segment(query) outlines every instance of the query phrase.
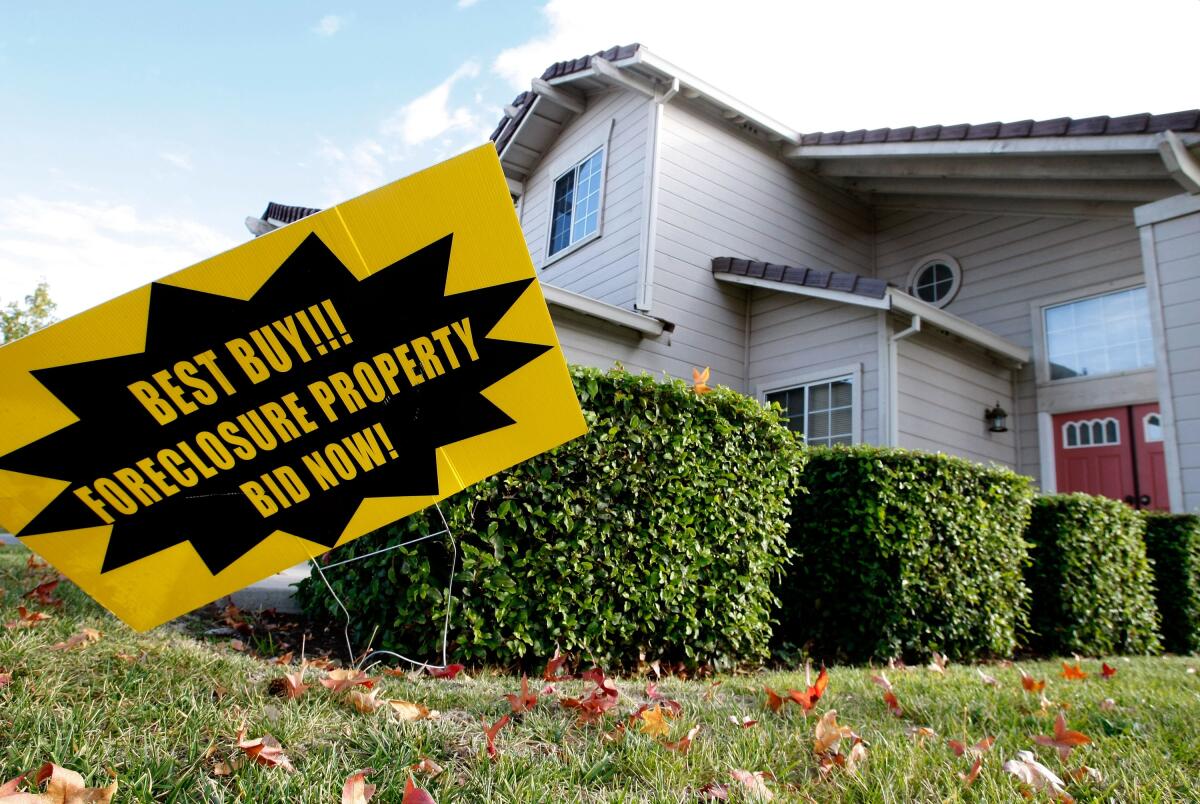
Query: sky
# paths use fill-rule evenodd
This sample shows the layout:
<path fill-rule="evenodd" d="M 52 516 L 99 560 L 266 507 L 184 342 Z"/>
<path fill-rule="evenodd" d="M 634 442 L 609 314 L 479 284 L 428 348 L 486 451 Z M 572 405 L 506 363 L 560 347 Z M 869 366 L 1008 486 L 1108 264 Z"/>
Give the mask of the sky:
<path fill-rule="evenodd" d="M 221 0 L 104 3 L 0 0 L 0 305 L 22 298 L 44 279 L 65 317 L 248 240 L 244 217 L 261 214 L 268 201 L 325 208 L 484 142 L 508 103 L 552 62 L 638 41 L 665 59 L 799 131 L 1176 111 L 1200 106 L 1193 37 L 1200 28 L 1200 0 L 1006 0 L 1005 4 L 934 0 L 830 2 L 751 0 L 720 4 L 695 0 L 435 0 L 362 3 L 298 0 L 286 4 Z"/>

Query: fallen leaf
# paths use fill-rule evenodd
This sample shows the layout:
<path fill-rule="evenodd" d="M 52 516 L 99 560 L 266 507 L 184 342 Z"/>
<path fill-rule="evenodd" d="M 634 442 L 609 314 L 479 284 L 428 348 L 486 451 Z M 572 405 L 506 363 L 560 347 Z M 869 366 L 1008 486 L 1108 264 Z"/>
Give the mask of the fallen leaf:
<path fill-rule="evenodd" d="M 1064 713 L 1060 710 L 1054 724 L 1054 736 L 1037 735 L 1033 738 L 1038 744 L 1056 748 L 1062 762 L 1066 762 L 1072 749 L 1092 742 L 1090 738 L 1080 732 L 1067 729 Z"/>
<path fill-rule="evenodd" d="M 231 649 L 238 652 L 247 652 L 247 647 L 243 641 L 238 639 L 231 639 L 229 644 Z"/>
<path fill-rule="evenodd" d="M 548 662 L 543 673 L 543 680 L 549 682 L 553 682 L 565 680 L 570 677 L 566 675 L 560 675 L 559 671 L 567 660 L 567 657 L 561 654 L 557 646 L 554 654 Z"/>
<path fill-rule="evenodd" d="M 0 785 L 0 796 L 11 796 L 17 792 L 21 783 L 25 778 L 26 774 L 22 774 Z"/>
<path fill-rule="evenodd" d="M 894 693 L 886 690 L 883 694 L 883 699 L 889 710 L 890 714 L 898 718 L 903 716 L 903 710 L 899 703 L 898 699 Z"/>
<path fill-rule="evenodd" d="M 374 713 L 380 708 L 384 706 L 385 702 L 376 698 L 378 690 L 371 689 L 366 692 L 350 689 L 345 693 L 345 700 L 355 709 L 361 713 L 368 714 Z"/>
<path fill-rule="evenodd" d="M 947 657 L 935 651 L 932 654 L 930 665 L 928 665 L 928 669 L 939 674 L 944 675 L 948 661 Z"/>
<path fill-rule="evenodd" d="M 239 729 L 236 739 L 238 748 L 242 749 L 254 762 L 270 767 L 282 767 L 290 772 L 295 770 L 286 756 L 279 742 L 269 734 L 253 740 L 245 740 L 245 731 L 244 726 Z"/>
<path fill-rule="evenodd" d="M 5 627 L 9 629 L 20 628 L 28 628 L 36 626 L 40 622 L 50 619 L 52 615 L 42 612 L 31 612 L 23 606 L 18 606 L 18 619 L 6 622 Z"/>
<path fill-rule="evenodd" d="M 693 385 L 696 393 L 702 395 L 711 392 L 713 389 L 707 384 L 710 378 L 711 371 L 709 367 L 705 367 L 703 371 L 693 368 Z"/>
<path fill-rule="evenodd" d="M 888 669 L 899 671 L 906 671 L 908 668 L 902 659 L 898 657 L 893 657 L 888 659 Z"/>
<path fill-rule="evenodd" d="M 1074 780 L 1081 783 L 1085 779 L 1098 784 L 1103 782 L 1103 777 L 1099 770 L 1083 765 L 1076 769 L 1069 771 L 1068 775 Z"/>
<path fill-rule="evenodd" d="M 652 737 L 666 736 L 669 732 L 670 728 L 666 721 L 671 715 L 663 710 L 661 706 L 656 704 L 653 708 L 641 712 L 640 716 L 643 722 L 641 726 L 640 731 Z"/>
<path fill-rule="evenodd" d="M 435 778 L 443 772 L 443 768 L 433 760 L 427 757 L 423 757 L 419 762 L 410 766 L 409 770 L 414 773 L 421 773 L 426 774 L 431 778 Z"/>
<path fill-rule="evenodd" d="M 1040 693 L 1046 687 L 1046 680 L 1037 681 L 1023 670 L 1019 670 L 1021 677 L 1022 688 L 1027 692 L 1034 693 Z"/>
<path fill-rule="evenodd" d="M 822 696 L 829 683 L 829 676 L 826 668 L 822 667 L 815 683 L 811 685 L 804 692 L 788 689 L 788 695 L 791 700 L 801 706 L 804 712 L 809 713 Z"/>
<path fill-rule="evenodd" d="M 882 688 L 887 693 L 894 692 L 892 683 L 887 678 L 885 674 L 881 672 L 880 674 L 871 676 L 870 680 L 874 683 Z"/>
<path fill-rule="evenodd" d="M 126 663 L 133 663 L 138 661 L 139 657 L 132 654 L 121 652 L 114 653 L 114 658 L 115 658 Z M 145 654 L 142 655 L 144 658 Z"/>
<path fill-rule="evenodd" d="M 495 745 L 495 738 L 498 733 L 510 720 L 510 715 L 505 715 L 492 725 L 488 725 L 484 721 L 484 732 L 486 739 L 486 748 L 489 758 L 495 759 L 499 753 Z"/>
<path fill-rule="evenodd" d="M 1109 679 L 1116 675 L 1117 669 L 1110 666 L 1105 662 L 1103 662 L 1101 670 L 1101 675 L 1103 679 Z"/>
<path fill-rule="evenodd" d="M 986 685 L 996 687 L 1000 687 L 1000 682 L 994 677 L 986 673 L 984 673 L 982 669 L 977 668 L 977 672 L 980 677 L 982 682 Z"/>
<path fill-rule="evenodd" d="M 514 714 L 532 711 L 538 701 L 538 694 L 529 692 L 528 681 L 527 677 L 523 673 L 521 683 L 521 690 L 519 694 L 507 694 L 504 696 L 508 701 Z"/>
<path fill-rule="evenodd" d="M 426 790 L 416 787 L 410 775 L 406 782 L 405 788 L 401 804 L 437 804 L 435 800 Z"/>
<path fill-rule="evenodd" d="M 624 738 L 626 731 L 626 724 L 621 721 L 615 728 L 608 732 L 603 733 L 603 740 L 606 742 L 617 742 Z"/>
<path fill-rule="evenodd" d="M 362 670 L 348 669 L 338 669 L 328 671 L 326 677 L 320 680 L 321 684 L 334 693 L 340 693 L 351 689 L 356 686 L 361 685 L 369 689 L 373 687 L 374 682 Z"/>
<path fill-rule="evenodd" d="M 428 673 L 432 678 L 452 680 L 456 678 L 466 667 L 461 664 L 451 664 L 443 668 L 426 667 Z"/>
<path fill-rule="evenodd" d="M 743 729 L 752 727 L 758 723 L 758 721 L 750 718 L 749 716 L 744 716 L 740 719 L 732 715 L 728 718 L 734 725 L 743 728 Z"/>
<path fill-rule="evenodd" d="M 821 755 L 836 750 L 842 739 L 855 737 L 853 730 L 847 726 L 839 726 L 836 720 L 836 710 L 828 710 L 820 719 L 815 727 L 814 753 Z"/>
<path fill-rule="evenodd" d="M 767 695 L 766 705 L 772 712 L 779 712 L 781 707 L 784 703 L 785 699 L 768 686 L 763 688 Z"/>
<path fill-rule="evenodd" d="M 1082 680 L 1088 678 L 1088 673 L 1082 670 L 1078 661 L 1073 667 L 1062 661 L 1062 670 L 1061 674 L 1064 679 L 1071 680 Z"/>
<path fill-rule="evenodd" d="M 1064 781 L 1048 768 L 1037 761 L 1033 754 L 1028 751 L 1017 751 L 1017 759 L 1004 762 L 1003 770 L 1013 775 L 1021 782 L 1036 791 L 1044 791 L 1069 804 L 1073 804 L 1074 799 L 1066 793 Z"/>
<path fill-rule="evenodd" d="M 923 745 L 927 739 L 936 739 L 938 736 L 935 730 L 929 727 L 913 725 L 909 727 L 906 731 L 909 737 L 915 740 L 918 744 Z"/>
<path fill-rule="evenodd" d="M 342 804 L 367 804 L 373 796 L 376 790 L 376 785 L 366 783 L 366 775 L 375 771 L 369 768 L 352 773 L 345 781 L 341 800 Z"/>
<path fill-rule="evenodd" d="M 957 756 L 962 756 L 966 754 L 970 756 L 980 756 L 991 749 L 995 741 L 995 737 L 985 737 L 973 745 L 967 746 L 962 742 L 955 740 L 948 740 L 948 745 Z"/>
<path fill-rule="evenodd" d="M 303 683 L 303 667 L 298 672 L 286 674 L 281 677 L 273 679 L 268 685 L 268 693 L 273 695 L 291 700 L 297 698 L 305 692 L 310 686 Z"/>
<path fill-rule="evenodd" d="M 53 597 L 53 593 L 63 578 L 59 577 L 40 584 L 27 592 L 22 597 L 33 600 L 40 605 L 46 606 L 59 607 L 63 606 L 63 601 Z"/>
<path fill-rule="evenodd" d="M 691 747 L 693 741 L 701 729 L 701 725 L 696 725 L 688 731 L 684 737 L 676 741 L 663 743 L 664 747 L 670 750 L 683 754 L 688 753 Z"/>
<path fill-rule="evenodd" d="M 729 795 L 727 786 L 716 782 L 709 782 L 697 790 L 697 798 L 701 800 L 728 800 Z"/>
<path fill-rule="evenodd" d="M 282 655 L 274 658 L 269 661 L 269 664 L 278 665 L 290 665 L 294 657 L 294 651 L 290 651 Z"/>
<path fill-rule="evenodd" d="M 746 788 L 747 795 L 754 799 L 767 801 L 774 800 L 775 796 L 766 785 L 764 772 L 752 772 L 740 769 L 730 770 L 730 776 Z"/>
<path fill-rule="evenodd" d="M 0 672 L 0 688 L 8 686 L 12 683 L 12 674 L 8 672 Z"/>
<path fill-rule="evenodd" d="M 978 776 L 982 765 L 983 758 L 981 757 L 976 758 L 969 771 L 965 774 L 960 773 L 959 775 L 963 782 L 965 787 L 969 787 L 975 780 Z"/>
<path fill-rule="evenodd" d="M 35 787 L 44 787 L 40 794 L 24 793 L 17 792 L 18 785 L 25 776 L 20 776 L 0 786 L 0 802 L 12 802 L 12 804 L 109 804 L 118 787 L 115 775 L 111 784 L 103 788 L 88 788 L 81 774 L 47 762 L 35 773 L 34 782 Z"/>
<path fill-rule="evenodd" d="M 405 721 L 414 721 L 424 719 L 430 717 L 430 711 L 424 705 L 401 699 L 391 699 L 386 702 L 391 708 L 392 713 L 399 719 Z"/>
<path fill-rule="evenodd" d="M 102 636 L 101 632 L 95 629 L 85 627 L 79 632 L 71 636 L 65 641 L 56 643 L 50 647 L 51 650 L 69 650 L 99 641 Z"/>

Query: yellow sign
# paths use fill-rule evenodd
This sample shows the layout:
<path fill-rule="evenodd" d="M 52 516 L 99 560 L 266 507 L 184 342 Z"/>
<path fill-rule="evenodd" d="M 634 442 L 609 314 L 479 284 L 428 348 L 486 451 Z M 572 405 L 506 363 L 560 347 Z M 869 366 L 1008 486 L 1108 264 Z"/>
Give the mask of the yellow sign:
<path fill-rule="evenodd" d="M 0 348 L 0 522 L 112 612 L 137 629 L 146 629 L 397 520 L 495 473 L 580 435 L 586 428 L 493 146 L 486 146 L 319 213 Z"/>

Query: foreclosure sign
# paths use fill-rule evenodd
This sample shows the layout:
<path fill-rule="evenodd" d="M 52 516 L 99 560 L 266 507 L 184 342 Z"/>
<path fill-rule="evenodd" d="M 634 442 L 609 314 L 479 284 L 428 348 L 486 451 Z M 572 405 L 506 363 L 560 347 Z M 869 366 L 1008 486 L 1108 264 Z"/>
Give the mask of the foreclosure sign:
<path fill-rule="evenodd" d="M 583 418 L 493 148 L 486 146 L 334 208 L 330 208 L 0 349 L 0 522 L 119 617 L 141 630 L 155 625 L 402 517 L 584 432 Z"/>

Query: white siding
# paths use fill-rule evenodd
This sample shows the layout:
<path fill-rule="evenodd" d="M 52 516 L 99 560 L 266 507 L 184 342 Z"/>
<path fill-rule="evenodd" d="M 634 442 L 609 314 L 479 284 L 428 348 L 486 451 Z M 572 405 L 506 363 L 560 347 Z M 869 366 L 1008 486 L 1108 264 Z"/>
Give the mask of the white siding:
<path fill-rule="evenodd" d="M 928 254 L 942 252 L 952 255 L 962 265 L 962 288 L 946 310 L 984 327 L 1020 345 L 1033 348 L 1033 325 L 1031 303 L 1051 295 L 1077 291 L 1082 295 L 1105 282 L 1142 277 L 1139 237 L 1132 220 L 1093 220 L 931 212 L 887 212 L 877 222 L 876 275 L 902 287 L 915 261 Z M 1032 365 L 1019 372 L 1017 419 L 1009 424 L 1021 430 L 1017 470 L 1038 478 L 1040 462 L 1037 434 L 1037 389 Z"/>
<path fill-rule="evenodd" d="M 942 335 L 922 332 L 898 341 L 897 349 L 898 447 L 952 454 L 982 463 L 995 462 L 1014 468 L 1016 460 L 1015 433 L 989 433 L 983 412 L 998 402 L 1006 411 L 1013 411 L 1011 370 L 994 362 L 979 351 L 955 344 Z"/>
<path fill-rule="evenodd" d="M 816 381 L 823 371 L 831 378 L 850 366 L 861 369 L 861 442 L 880 443 L 879 422 L 879 338 L 880 316 L 877 310 L 783 293 L 756 290 L 752 299 L 751 338 L 749 353 L 749 391 L 754 395 L 792 385 L 799 376 Z"/>
<path fill-rule="evenodd" d="M 1152 242 L 1147 268 L 1156 272 L 1161 300 L 1161 334 L 1166 355 L 1166 370 L 1159 373 L 1169 387 L 1174 421 L 1167 434 L 1174 432 L 1182 501 L 1173 500 L 1173 509 L 1191 512 L 1200 511 L 1200 211 L 1154 224 L 1149 227 Z"/>
<path fill-rule="evenodd" d="M 633 305 L 639 273 L 638 249 L 644 227 L 643 192 L 646 144 L 649 122 L 649 102 L 640 94 L 628 91 L 614 90 L 589 96 L 586 111 L 567 126 L 526 181 L 520 219 L 530 253 L 542 281 L 628 309 Z M 565 158 L 573 164 L 590 153 L 597 138 L 612 127 L 606 155 L 604 199 L 601 236 L 573 252 L 546 264 L 553 183 Z"/>

